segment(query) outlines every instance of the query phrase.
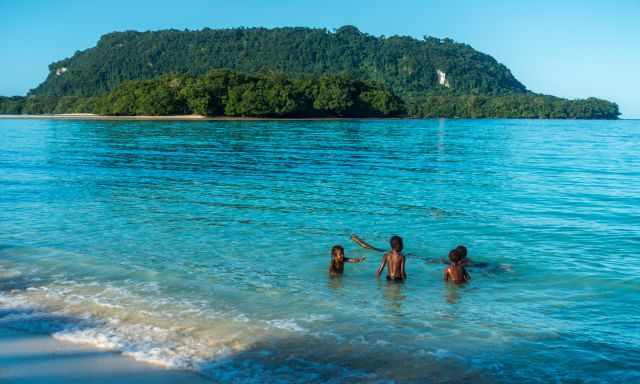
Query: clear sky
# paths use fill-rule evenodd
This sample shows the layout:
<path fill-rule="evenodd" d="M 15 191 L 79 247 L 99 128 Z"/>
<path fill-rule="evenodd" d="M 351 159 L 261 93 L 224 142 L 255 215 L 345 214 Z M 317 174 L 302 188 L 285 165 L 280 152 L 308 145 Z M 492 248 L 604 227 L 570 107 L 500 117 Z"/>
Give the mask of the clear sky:
<path fill-rule="evenodd" d="M 618 102 L 625 117 L 640 118 L 640 0 L 541 0 L 528 2 L 515 0 L 398 0 L 390 1 L 368 0 L 325 0 L 321 1 L 263 0 L 126 0 L 90 1 L 0 0 L 0 95 L 22 95 L 46 78 L 49 63 L 72 55 L 75 51 L 93 47 L 102 34 L 117 30 L 195 29 L 246 26 L 306 26 L 332 29 L 349 24 L 373 35 L 398 35 L 450 37 L 491 55 L 511 69 L 514 75 L 532 91 L 571 98 L 595 96 Z"/>

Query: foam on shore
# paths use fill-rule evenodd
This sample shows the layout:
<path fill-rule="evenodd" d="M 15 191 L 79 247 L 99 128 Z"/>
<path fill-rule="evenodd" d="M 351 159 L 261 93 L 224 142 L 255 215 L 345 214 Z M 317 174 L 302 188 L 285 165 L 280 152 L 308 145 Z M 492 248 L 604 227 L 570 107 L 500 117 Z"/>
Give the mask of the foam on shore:
<path fill-rule="evenodd" d="M 23 332 L 8 328 L 0 327 L 0 381 L 9 384 L 27 383 L 68 384 L 73 383 L 134 384 L 179 383 L 197 384 L 210 382 L 203 378 L 188 371 L 169 370 L 138 362 L 115 353 L 104 351 L 98 351 L 89 346 L 61 342 L 45 335 Z"/>
<path fill-rule="evenodd" d="M 276 381 L 287 376 L 282 370 L 294 369 L 282 365 L 282 358 L 276 354 L 287 352 L 272 348 L 271 341 L 310 336 L 309 325 L 328 320 L 327 316 L 309 315 L 298 319 L 288 318 L 265 320 L 250 319 L 242 313 L 222 314 L 200 307 L 195 303 L 176 303 L 166 299 L 139 296 L 125 288 L 72 281 L 62 281 L 0 292 L 0 326 L 36 335 L 50 335 L 57 341 L 65 344 L 82 345 L 106 352 L 115 353 L 163 368 L 194 371 L 207 377 L 227 381 Z M 342 378 L 359 377 L 364 373 L 342 367 Z M 313 371 L 333 370 L 332 366 L 318 367 Z M 292 363 L 296 365 L 316 363 L 304 361 Z M 317 374 L 311 372 L 310 381 Z M 3 273 L 8 276 L 6 268 Z"/>

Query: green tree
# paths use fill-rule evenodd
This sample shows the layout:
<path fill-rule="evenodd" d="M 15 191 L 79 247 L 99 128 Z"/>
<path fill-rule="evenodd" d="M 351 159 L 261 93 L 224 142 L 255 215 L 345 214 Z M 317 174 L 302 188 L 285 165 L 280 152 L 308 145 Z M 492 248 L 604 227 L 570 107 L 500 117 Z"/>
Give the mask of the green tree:
<path fill-rule="evenodd" d="M 351 108 L 354 104 L 354 90 L 349 80 L 344 76 L 321 76 L 317 89 L 317 93 L 314 98 L 313 107 L 318 110 L 328 114 L 341 116 Z"/>

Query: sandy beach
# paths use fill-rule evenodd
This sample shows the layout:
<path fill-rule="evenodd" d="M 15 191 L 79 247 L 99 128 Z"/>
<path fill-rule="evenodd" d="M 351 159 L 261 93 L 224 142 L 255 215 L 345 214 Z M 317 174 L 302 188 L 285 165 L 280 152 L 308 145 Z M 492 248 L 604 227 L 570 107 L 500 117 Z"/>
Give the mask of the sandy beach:
<path fill-rule="evenodd" d="M 197 384 L 210 382 L 190 372 L 165 369 L 161 367 L 138 362 L 117 353 L 100 350 L 83 345 L 65 343 L 48 336 L 21 332 L 6 328 L 0 328 L 0 382 L 8 384 L 36 383 L 59 384 L 87 383 L 102 384 L 118 383 L 123 384 L 132 383 L 141 384 L 180 383 Z"/>
<path fill-rule="evenodd" d="M 101 115 L 86 113 L 75 113 L 73 114 L 52 114 L 30 115 L 0 115 L 0 119 L 43 119 L 66 120 L 85 120 L 108 121 L 275 121 L 328 121 L 351 120 L 385 120 L 412 119 L 409 117 L 387 117 L 383 118 L 377 117 L 369 117 L 365 118 L 353 117 L 302 117 L 298 118 L 284 117 L 231 117 L 227 116 L 211 117 L 200 115 L 178 115 L 156 116 L 147 115 L 129 116 L 115 116 Z"/>
<path fill-rule="evenodd" d="M 212 120 L 213 118 L 209 118 L 201 115 L 183 115 L 161 116 L 109 116 L 86 113 L 74 113 L 72 114 L 52 114 L 30 115 L 0 115 L 0 119 L 48 119 L 71 120 L 130 120 L 134 121 L 143 120 L 159 120 L 163 121 L 168 120 L 186 121 L 195 120 Z M 215 118 L 216 119 L 224 119 L 222 118 Z"/>

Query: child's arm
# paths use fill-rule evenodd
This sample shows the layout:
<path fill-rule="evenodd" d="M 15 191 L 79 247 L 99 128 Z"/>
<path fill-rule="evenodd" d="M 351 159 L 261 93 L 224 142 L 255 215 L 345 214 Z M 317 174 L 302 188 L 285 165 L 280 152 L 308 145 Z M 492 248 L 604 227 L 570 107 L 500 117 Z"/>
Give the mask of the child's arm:
<path fill-rule="evenodd" d="M 406 257 L 403 256 L 403 257 L 401 265 L 401 275 L 403 279 L 405 279 L 407 278 L 405 270 L 405 267 Z"/>
<path fill-rule="evenodd" d="M 349 258 L 345 257 L 344 260 L 344 262 L 349 263 L 358 263 L 362 262 L 366 260 L 366 257 L 358 258 Z"/>
<path fill-rule="evenodd" d="M 358 236 L 354 234 L 351 236 L 351 240 L 355 242 L 357 244 L 366 249 L 368 249 L 380 252 L 385 252 L 385 250 L 378 248 L 375 247 L 367 243 L 363 240 L 358 237 Z"/>
<path fill-rule="evenodd" d="M 464 274 L 465 278 L 467 281 L 470 280 L 471 280 L 471 278 L 469 274 L 465 268 L 464 270 Z"/>
<path fill-rule="evenodd" d="M 444 271 L 444 280 L 445 282 L 449 281 L 449 267 L 447 267 Z"/>
<path fill-rule="evenodd" d="M 466 258 L 460 263 L 464 266 L 467 267 L 481 268 L 485 268 L 489 266 L 490 265 L 486 262 L 475 262 L 470 259 Z"/>
<path fill-rule="evenodd" d="M 380 277 L 381 274 L 387 262 L 387 254 L 383 255 L 381 262 L 376 272 L 376 277 Z"/>

